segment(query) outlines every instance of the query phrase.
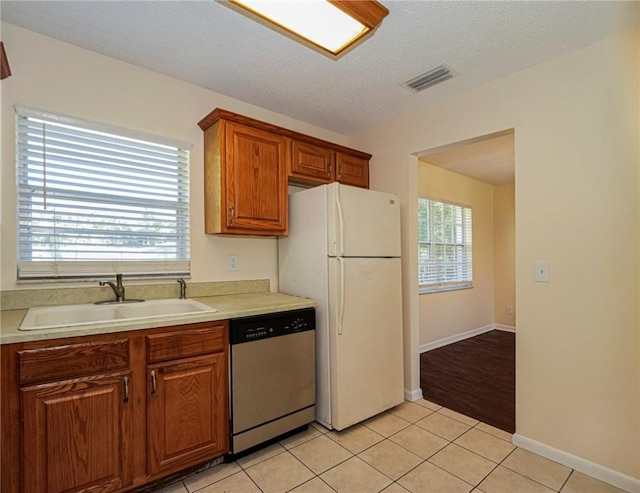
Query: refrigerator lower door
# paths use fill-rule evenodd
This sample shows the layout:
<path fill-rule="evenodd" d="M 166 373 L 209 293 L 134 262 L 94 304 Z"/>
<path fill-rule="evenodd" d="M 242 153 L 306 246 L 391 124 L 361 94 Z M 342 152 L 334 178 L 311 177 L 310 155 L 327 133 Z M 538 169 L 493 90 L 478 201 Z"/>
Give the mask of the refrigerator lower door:
<path fill-rule="evenodd" d="M 329 328 L 331 399 L 331 426 L 340 431 L 403 402 L 403 344 L 401 290 L 401 258 L 329 258 Z"/>

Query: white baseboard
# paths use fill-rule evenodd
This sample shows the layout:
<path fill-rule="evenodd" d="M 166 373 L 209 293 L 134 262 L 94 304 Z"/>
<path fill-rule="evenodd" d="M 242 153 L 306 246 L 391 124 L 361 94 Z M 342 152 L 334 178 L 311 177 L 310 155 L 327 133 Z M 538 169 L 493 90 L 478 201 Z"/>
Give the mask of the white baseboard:
<path fill-rule="evenodd" d="M 436 341 L 421 345 L 418 352 L 423 353 L 429 351 L 466 339 L 494 330 L 494 324 L 490 324 L 483 327 L 466 331 L 462 333 L 447 337 Z"/>
<path fill-rule="evenodd" d="M 513 444 L 517 446 L 559 463 L 600 480 L 615 486 L 631 493 L 640 493 L 640 479 L 629 476 L 604 466 L 587 460 L 518 434 L 513 434 Z"/>
<path fill-rule="evenodd" d="M 494 324 L 494 328 L 497 330 L 498 330 L 515 333 L 516 331 L 516 327 L 512 326 L 498 324 Z"/>
<path fill-rule="evenodd" d="M 404 397 L 405 401 L 413 402 L 419 400 L 423 398 L 422 390 L 423 389 L 420 388 L 412 390 L 406 389 L 404 389 Z"/>
<path fill-rule="evenodd" d="M 497 324 L 490 324 L 485 326 L 467 331 L 428 343 L 419 346 L 419 352 L 422 353 L 448 345 L 466 339 L 494 330 L 498 330 L 516 333 L 516 327 Z"/>

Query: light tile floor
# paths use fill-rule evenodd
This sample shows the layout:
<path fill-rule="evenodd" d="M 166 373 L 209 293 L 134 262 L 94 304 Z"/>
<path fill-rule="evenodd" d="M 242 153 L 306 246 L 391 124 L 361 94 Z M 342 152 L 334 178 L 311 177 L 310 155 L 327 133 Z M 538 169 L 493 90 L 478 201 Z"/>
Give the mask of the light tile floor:
<path fill-rule="evenodd" d="M 425 400 L 412 403 L 406 402 L 391 410 L 341 432 L 330 431 L 314 423 L 309 429 L 234 462 L 219 465 L 162 488 L 158 493 L 277 493 L 281 492 L 304 493 L 408 493 L 552 493 L 621 493 L 621 490 L 559 464 L 511 445 L 511 434 Z"/>

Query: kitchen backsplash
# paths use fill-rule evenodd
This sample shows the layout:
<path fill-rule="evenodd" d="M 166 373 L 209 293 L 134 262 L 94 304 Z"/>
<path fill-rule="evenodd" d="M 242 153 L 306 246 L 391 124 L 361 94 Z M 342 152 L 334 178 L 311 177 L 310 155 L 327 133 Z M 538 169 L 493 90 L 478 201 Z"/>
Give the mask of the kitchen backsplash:
<path fill-rule="evenodd" d="M 40 306 L 67 305 L 90 303 L 110 300 L 114 298 L 113 290 L 108 286 L 96 287 L 14 290 L 0 292 L 0 310 L 17 310 Z M 266 292 L 270 291 L 270 282 L 267 278 L 263 280 L 253 280 L 187 283 L 187 297 L 191 298 L 224 295 Z M 125 277 L 124 284 L 126 291 L 126 298 L 133 299 L 170 299 L 179 297 L 179 284 L 175 282 L 169 282 L 161 284 L 151 284 L 147 285 L 135 284 L 127 285 Z"/>

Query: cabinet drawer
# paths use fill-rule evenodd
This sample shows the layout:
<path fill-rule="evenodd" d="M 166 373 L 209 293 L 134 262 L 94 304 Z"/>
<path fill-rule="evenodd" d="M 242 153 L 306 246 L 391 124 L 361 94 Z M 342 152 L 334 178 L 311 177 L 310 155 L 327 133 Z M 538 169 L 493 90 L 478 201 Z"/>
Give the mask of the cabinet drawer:
<path fill-rule="evenodd" d="M 148 362 L 156 362 L 206 354 L 222 351 L 227 347 L 227 322 L 221 322 L 207 327 L 178 329 L 173 331 L 156 334 L 147 335 L 147 356 Z"/>
<path fill-rule="evenodd" d="M 129 365 L 129 340 L 125 338 L 113 341 L 101 341 L 85 343 L 67 344 L 35 349 L 27 349 L 18 351 L 18 378 L 20 385 L 48 381 L 54 381 L 67 378 L 74 378 L 99 372 L 104 373 L 109 371 L 127 369 Z"/>

